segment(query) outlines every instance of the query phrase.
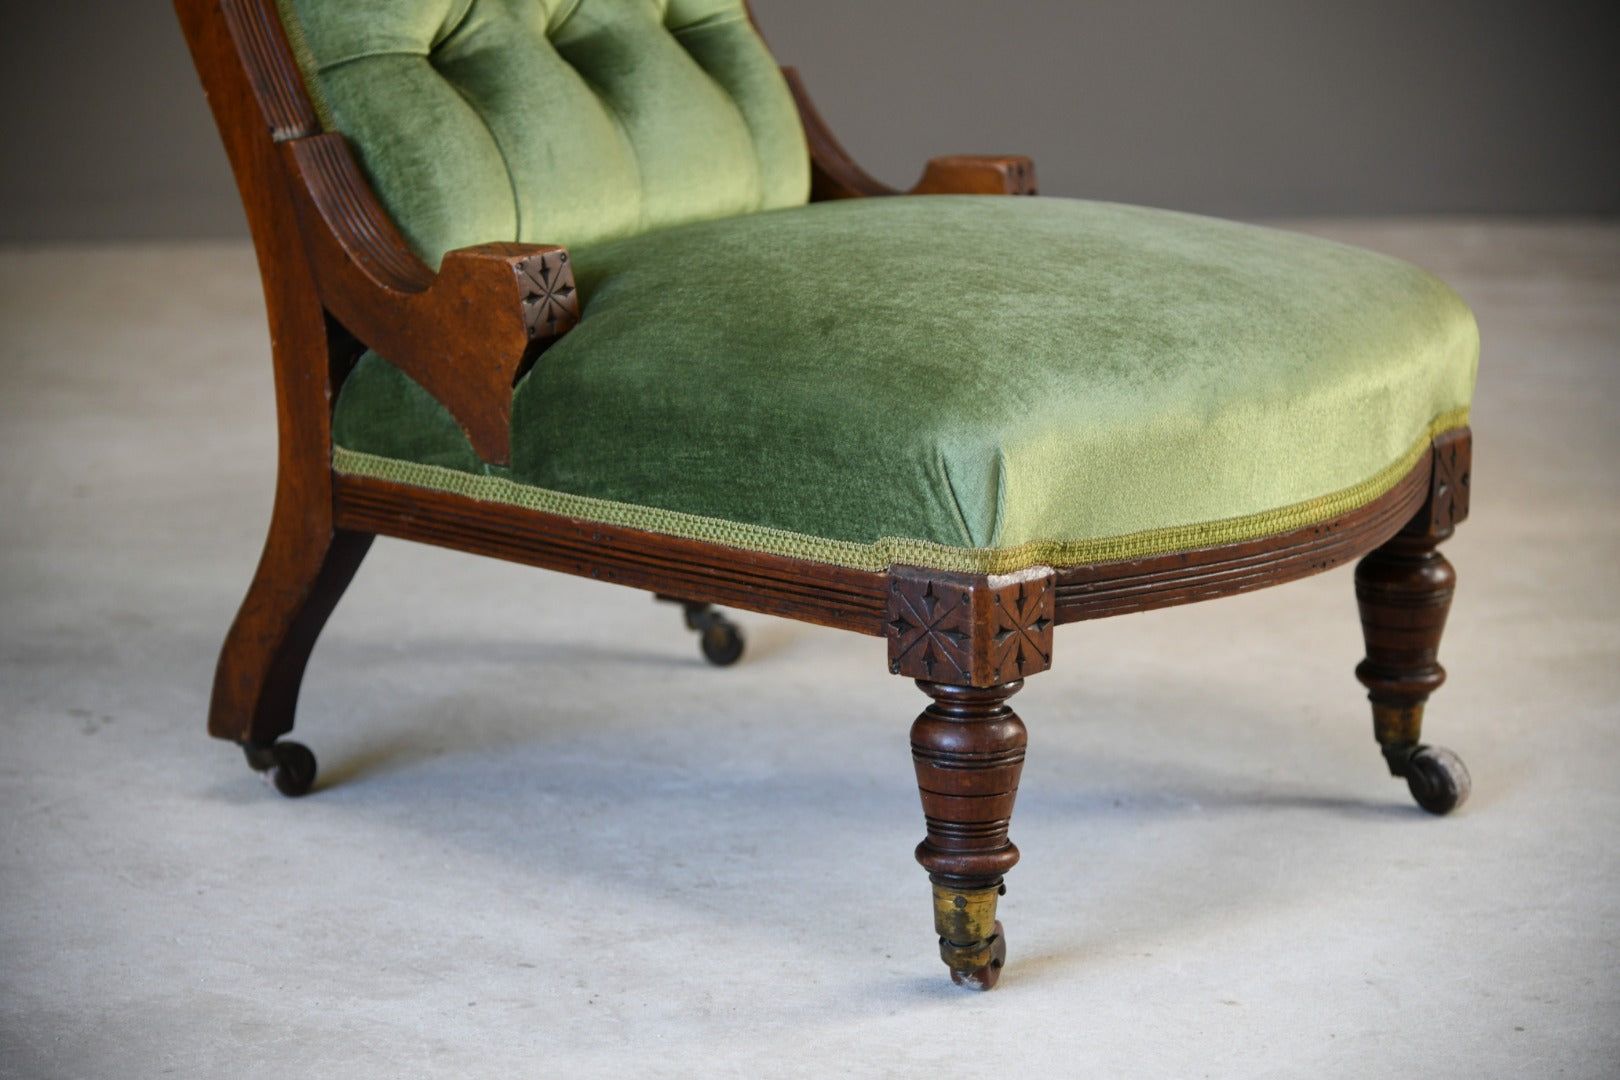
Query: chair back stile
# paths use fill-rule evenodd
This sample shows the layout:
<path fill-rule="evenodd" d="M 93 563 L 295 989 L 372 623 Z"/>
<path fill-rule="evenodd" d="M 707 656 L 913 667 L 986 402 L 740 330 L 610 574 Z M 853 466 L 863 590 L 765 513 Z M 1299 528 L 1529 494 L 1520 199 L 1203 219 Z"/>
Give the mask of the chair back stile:
<path fill-rule="evenodd" d="M 329 468 L 334 340 L 348 335 L 331 334 L 302 237 L 279 143 L 320 132 L 319 120 L 271 0 L 173 0 L 236 180 L 257 256 L 266 305 L 275 375 L 279 439 L 278 514 L 330 516 Z M 304 493 L 299 506 L 291 506 L 293 491 Z"/>

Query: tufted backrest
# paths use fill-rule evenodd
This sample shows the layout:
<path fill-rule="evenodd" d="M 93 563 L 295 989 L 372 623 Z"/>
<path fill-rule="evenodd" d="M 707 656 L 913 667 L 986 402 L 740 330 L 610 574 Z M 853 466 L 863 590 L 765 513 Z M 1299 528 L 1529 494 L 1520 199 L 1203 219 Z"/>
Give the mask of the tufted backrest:
<path fill-rule="evenodd" d="M 795 105 L 773 57 L 750 24 L 742 0 L 278 0 L 282 18 L 323 123 L 347 136 L 380 199 L 421 256 L 434 267 L 449 249 L 496 240 L 583 245 L 664 226 L 804 203 L 809 191 L 808 153 Z"/>

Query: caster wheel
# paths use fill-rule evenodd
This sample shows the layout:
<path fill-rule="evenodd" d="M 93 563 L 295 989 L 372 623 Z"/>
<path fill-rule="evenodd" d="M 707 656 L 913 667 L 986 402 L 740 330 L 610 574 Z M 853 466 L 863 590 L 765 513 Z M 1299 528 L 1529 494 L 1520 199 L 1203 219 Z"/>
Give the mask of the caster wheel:
<path fill-rule="evenodd" d="M 682 604 L 684 611 L 685 623 L 689 629 L 699 634 L 702 654 L 714 666 L 728 666 L 735 663 L 742 655 L 745 643 L 739 629 L 708 603 L 681 600 L 667 596 L 657 596 L 658 600 Z"/>
<path fill-rule="evenodd" d="M 1404 774 L 1414 799 L 1424 810 L 1437 815 L 1447 814 L 1466 801 L 1471 789 L 1471 781 L 1468 771 L 1458 756 L 1445 747 L 1418 745 L 1407 760 Z"/>
<path fill-rule="evenodd" d="M 1006 959 L 1006 944 L 1002 923 L 997 919 L 988 943 L 990 956 L 988 963 L 969 972 L 958 971 L 953 967 L 950 973 L 954 984 L 981 991 L 992 990 L 997 984 Z"/>
<path fill-rule="evenodd" d="M 744 647 L 744 639 L 736 626 L 717 616 L 701 632 L 701 647 L 704 657 L 712 664 L 718 666 L 728 666 L 735 663 L 741 657 Z"/>
<path fill-rule="evenodd" d="M 291 741 L 280 741 L 269 746 L 245 745 L 243 749 L 250 766 L 261 773 L 264 779 L 285 797 L 305 796 L 311 789 L 317 772 L 316 758 L 304 744 Z"/>

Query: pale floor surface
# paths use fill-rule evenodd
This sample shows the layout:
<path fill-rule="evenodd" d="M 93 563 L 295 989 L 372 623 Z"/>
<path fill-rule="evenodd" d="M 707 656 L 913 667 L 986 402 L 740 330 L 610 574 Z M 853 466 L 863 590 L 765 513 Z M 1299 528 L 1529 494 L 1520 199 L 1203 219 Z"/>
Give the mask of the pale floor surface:
<path fill-rule="evenodd" d="M 1003 906 L 1013 956 L 1000 990 L 976 996 L 951 987 L 933 949 L 925 878 L 910 855 L 922 831 L 905 738 L 923 695 L 884 671 L 882 642 L 745 614 L 750 654 L 731 671 L 706 668 L 675 613 L 631 591 L 388 541 L 378 543 L 315 653 L 298 730 L 322 758 L 322 789 L 300 803 L 280 799 L 202 729 L 214 653 L 254 566 L 272 492 L 274 447 L 267 347 L 251 252 L 239 245 L 0 252 L 0 1075 L 23 1077 L 564 1077 L 1004 1075 L 1014 1077 L 1612 1077 L 1620 1075 L 1620 468 L 1620 225 L 1338 223 L 1313 230 L 1410 257 L 1446 275 L 1478 310 L 1486 344 L 1478 402 L 1474 517 L 1447 548 L 1462 577 L 1428 733 L 1462 753 L 1475 777 L 1474 801 L 1451 820 L 1429 819 L 1383 771 L 1352 669 L 1360 648 L 1348 569 L 1241 599 L 1061 629 L 1056 665 L 1016 699 L 1032 742 L 1013 833 L 1024 853 Z"/>

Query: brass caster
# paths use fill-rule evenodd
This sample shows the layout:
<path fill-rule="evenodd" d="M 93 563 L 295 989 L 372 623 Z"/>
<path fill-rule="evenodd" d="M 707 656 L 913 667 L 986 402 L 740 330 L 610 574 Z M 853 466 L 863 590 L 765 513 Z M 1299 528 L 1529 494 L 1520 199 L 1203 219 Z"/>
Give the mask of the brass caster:
<path fill-rule="evenodd" d="M 935 928 L 939 936 L 940 956 L 949 969 L 953 983 L 979 990 L 989 990 L 996 985 L 1006 958 L 1005 938 L 1001 922 L 995 918 L 998 898 L 1005 891 L 1002 884 L 961 888 L 936 879 L 933 884 Z"/>
<path fill-rule="evenodd" d="M 241 744 L 248 764 L 281 794 L 288 797 L 298 797 L 306 794 L 311 790 L 317 771 L 316 757 L 305 745 L 293 741 L 283 740 L 269 745 Z"/>
<path fill-rule="evenodd" d="M 1471 778 L 1461 758 L 1445 747 L 1416 744 L 1393 752 L 1386 751 L 1393 773 L 1406 779 L 1412 796 L 1421 808 L 1435 815 L 1447 815 L 1466 801 L 1471 790 Z"/>
<path fill-rule="evenodd" d="M 997 984 L 1006 959 L 1006 944 L 1002 923 L 997 920 L 988 939 L 965 947 L 941 938 L 940 946 L 942 958 L 949 967 L 952 981 L 957 985 L 980 991 L 992 990 Z"/>

